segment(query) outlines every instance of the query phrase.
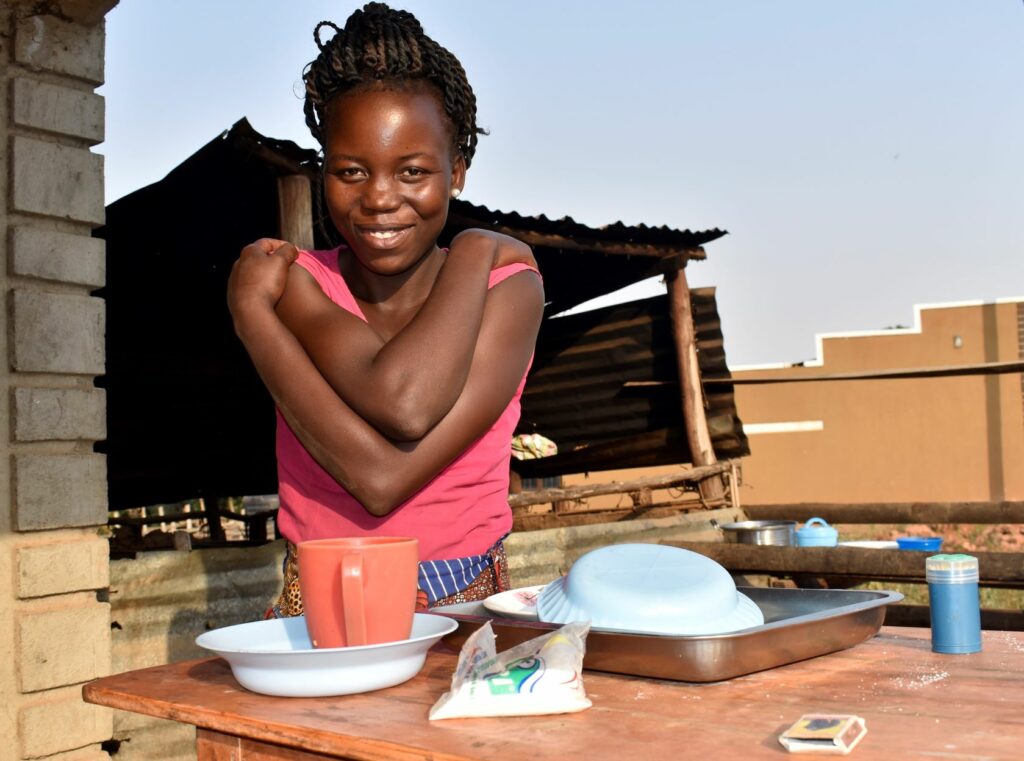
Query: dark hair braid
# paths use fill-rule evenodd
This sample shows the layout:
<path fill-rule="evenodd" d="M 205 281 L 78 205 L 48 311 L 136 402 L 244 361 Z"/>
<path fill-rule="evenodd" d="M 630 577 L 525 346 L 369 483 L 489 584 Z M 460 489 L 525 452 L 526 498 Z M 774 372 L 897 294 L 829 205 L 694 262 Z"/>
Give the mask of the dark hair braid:
<path fill-rule="evenodd" d="M 453 54 L 426 35 L 417 19 L 407 11 L 395 10 L 380 2 L 372 2 L 351 14 L 343 28 L 325 20 L 314 29 L 314 39 L 321 54 L 308 65 L 303 75 L 306 91 L 304 110 L 307 124 L 314 137 L 324 145 L 323 126 L 327 105 L 335 97 L 365 84 L 376 82 L 398 85 L 420 81 L 433 85 L 439 91 L 442 108 L 454 127 L 454 146 L 469 166 L 475 153 L 479 135 L 485 132 L 476 124 L 476 100 L 461 64 Z M 321 42 L 320 33 L 325 25 L 336 32 L 327 42 Z"/>

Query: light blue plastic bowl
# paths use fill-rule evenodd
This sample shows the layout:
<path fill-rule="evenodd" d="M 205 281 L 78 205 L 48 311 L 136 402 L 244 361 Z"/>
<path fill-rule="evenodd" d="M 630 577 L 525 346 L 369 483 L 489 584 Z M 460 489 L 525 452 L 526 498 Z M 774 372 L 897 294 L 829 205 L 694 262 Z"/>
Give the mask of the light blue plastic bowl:
<path fill-rule="evenodd" d="M 679 548 L 650 544 L 621 544 L 593 550 L 576 560 L 567 575 L 548 584 L 538 597 L 537 610 L 541 621 L 561 624 L 589 619 L 593 628 L 628 632 L 680 636 L 721 634 L 764 624 L 763 614 L 754 602 L 738 591 L 729 573 L 718 563 L 698 553 Z"/>

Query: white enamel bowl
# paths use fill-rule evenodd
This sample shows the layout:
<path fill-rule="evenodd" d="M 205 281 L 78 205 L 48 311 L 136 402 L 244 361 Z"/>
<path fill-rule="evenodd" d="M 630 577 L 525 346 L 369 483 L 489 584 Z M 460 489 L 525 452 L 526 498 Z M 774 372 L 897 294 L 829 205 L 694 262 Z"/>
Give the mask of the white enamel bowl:
<path fill-rule="evenodd" d="M 267 620 L 225 627 L 202 634 L 196 640 L 197 644 L 216 653 L 228 661 L 235 679 L 244 687 L 258 693 L 288 697 L 315 697 L 343 695 L 370 691 L 397 685 L 415 676 L 423 666 L 428 649 L 444 636 L 457 629 L 457 622 L 442 616 L 416 613 L 410 639 L 374 645 L 339 648 L 312 648 L 304 617 Z"/>
<path fill-rule="evenodd" d="M 624 544 L 605 547 L 587 553 L 575 562 L 567 575 L 547 585 L 538 598 L 537 608 L 540 621 L 552 623 L 589 620 L 594 628 L 628 632 L 680 636 L 720 634 L 763 625 L 763 614 L 754 602 L 738 591 L 730 575 L 720 564 L 700 554 L 679 548 L 650 544 Z"/>

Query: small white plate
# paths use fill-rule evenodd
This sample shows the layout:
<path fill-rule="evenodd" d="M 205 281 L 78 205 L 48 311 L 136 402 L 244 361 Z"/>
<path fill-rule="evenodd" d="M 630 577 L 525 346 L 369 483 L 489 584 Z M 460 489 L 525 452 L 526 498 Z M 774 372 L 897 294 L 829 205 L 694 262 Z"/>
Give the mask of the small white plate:
<path fill-rule="evenodd" d="M 396 685 L 409 680 L 421 670 L 430 647 L 459 626 L 457 622 L 444 616 L 416 613 L 409 639 L 381 644 L 340 648 L 312 648 L 304 616 L 260 621 L 221 628 L 200 635 L 195 641 L 198 645 L 216 653 L 228 661 L 235 679 L 244 687 L 258 693 L 288 697 L 324 697 L 366 692 Z"/>
<path fill-rule="evenodd" d="M 858 540 L 854 541 L 845 541 L 837 543 L 839 546 L 856 547 L 874 549 L 898 549 L 898 544 L 896 541 L 882 540 Z"/>
<path fill-rule="evenodd" d="M 498 593 L 487 598 L 483 602 L 484 607 L 490 612 L 503 617 L 521 620 L 538 621 L 537 604 L 537 598 L 546 585 L 529 586 Z"/>

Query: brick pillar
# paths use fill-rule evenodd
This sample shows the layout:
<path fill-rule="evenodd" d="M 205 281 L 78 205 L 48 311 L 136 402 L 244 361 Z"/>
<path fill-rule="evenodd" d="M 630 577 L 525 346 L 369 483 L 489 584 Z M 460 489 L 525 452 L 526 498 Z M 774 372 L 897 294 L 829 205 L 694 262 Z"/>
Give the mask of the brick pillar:
<path fill-rule="evenodd" d="M 1018 349 L 1018 359 L 1024 360 L 1024 302 L 1018 302 L 1016 306 L 1017 327 Z M 1024 372 L 1020 376 L 1021 402 L 1024 408 Z"/>
<path fill-rule="evenodd" d="M 104 139 L 104 104 L 94 90 L 103 81 L 104 43 L 103 15 L 115 4 L 109 0 L 66 0 L 52 3 L 6 2 L 0 5 L 0 87 L 0 131 L 4 147 L 0 168 L 0 240 L 5 309 L 0 313 L 3 393 L 0 397 L 0 532 L 0 733 L 3 758 L 79 761 L 109 758 L 99 744 L 111 736 L 112 713 L 81 701 L 81 684 L 110 671 L 110 640 L 107 542 L 97 533 L 107 515 L 105 458 L 93 452 L 93 442 L 105 438 L 105 396 L 92 382 L 104 369 L 104 302 L 89 293 L 104 282 L 104 250 L 90 232 L 104 220 L 103 158 L 89 149 Z"/>

